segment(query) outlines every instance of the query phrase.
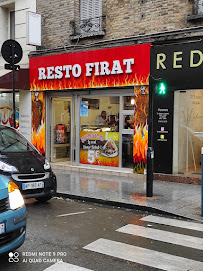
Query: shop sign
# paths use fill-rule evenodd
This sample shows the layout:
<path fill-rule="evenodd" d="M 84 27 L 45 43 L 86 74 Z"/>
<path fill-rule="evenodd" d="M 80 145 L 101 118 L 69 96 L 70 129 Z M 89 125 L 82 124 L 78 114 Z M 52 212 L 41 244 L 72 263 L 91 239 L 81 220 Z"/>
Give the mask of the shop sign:
<path fill-rule="evenodd" d="M 108 87 L 125 86 L 144 85 L 148 85 L 150 62 L 150 52 L 151 44 L 144 44 L 142 45 L 137 45 L 104 49 L 84 52 L 80 52 L 31 58 L 30 59 L 30 88 L 32 91 L 55 90 L 72 89 L 76 89 Z"/>
<path fill-rule="evenodd" d="M 174 91 L 181 90 L 202 89 L 203 58 L 203 41 L 196 42 L 190 41 L 186 42 L 153 46 L 151 50 L 150 71 L 151 75 L 154 80 L 159 80 L 159 82 L 166 82 L 167 90 L 164 95 L 157 94 L 154 88 L 153 90 L 154 94 L 153 101 L 153 146 L 155 155 L 154 164 L 154 172 L 159 173 L 171 174 L 173 167 L 173 143 L 174 115 Z"/>
<path fill-rule="evenodd" d="M 195 42 L 181 43 L 162 45 L 153 46 L 151 53 L 151 64 L 150 71 L 153 78 L 158 79 L 160 78 L 165 80 L 169 87 L 171 87 L 175 90 L 191 89 L 202 88 L 202 82 L 201 82 L 203 67 L 203 41 L 199 42 Z"/>
<path fill-rule="evenodd" d="M 107 132 L 81 131 L 80 134 L 80 163 L 85 164 L 108 166 L 118 167 L 119 165 L 119 133 L 117 132 Z"/>

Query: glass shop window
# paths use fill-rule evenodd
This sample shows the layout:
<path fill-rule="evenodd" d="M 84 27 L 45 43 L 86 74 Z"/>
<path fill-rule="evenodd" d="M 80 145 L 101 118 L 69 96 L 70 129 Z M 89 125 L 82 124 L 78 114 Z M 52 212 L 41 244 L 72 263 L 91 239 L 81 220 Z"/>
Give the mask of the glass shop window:
<path fill-rule="evenodd" d="M 81 98 L 80 105 L 80 123 L 81 131 L 89 131 L 106 132 L 110 132 L 110 131 L 114 132 L 118 131 L 119 109 L 119 97 L 100 97 L 98 98 Z"/>
<path fill-rule="evenodd" d="M 106 166 L 110 166 L 119 167 L 119 127 L 119 97 L 99 97 L 89 98 L 83 97 L 80 101 L 80 163 L 87 164 Z"/>
<path fill-rule="evenodd" d="M 133 135 L 131 134 L 123 134 L 122 137 L 122 167 L 127 168 L 133 168 Z"/>
<path fill-rule="evenodd" d="M 0 93 L 0 124 L 3 125 L 11 127 L 13 127 L 13 94 L 11 93 Z M 19 127 L 19 93 L 16 93 L 15 96 L 15 100 L 16 110 L 15 114 L 16 124 L 16 129 L 20 128 Z"/>
<path fill-rule="evenodd" d="M 126 129 L 134 129 L 134 115 L 124 115 L 123 118 L 123 128 Z"/>
<path fill-rule="evenodd" d="M 134 105 L 135 101 L 134 96 L 126 96 L 124 97 L 123 98 L 123 110 L 134 110 Z"/>
<path fill-rule="evenodd" d="M 173 157 L 174 160 L 177 161 L 174 169 L 174 173 L 185 174 L 201 174 L 201 149 L 203 145 L 203 90 L 202 89 L 198 90 L 175 91 L 175 100 L 174 123 L 176 129 L 174 129 L 174 145 L 175 145 Z"/>

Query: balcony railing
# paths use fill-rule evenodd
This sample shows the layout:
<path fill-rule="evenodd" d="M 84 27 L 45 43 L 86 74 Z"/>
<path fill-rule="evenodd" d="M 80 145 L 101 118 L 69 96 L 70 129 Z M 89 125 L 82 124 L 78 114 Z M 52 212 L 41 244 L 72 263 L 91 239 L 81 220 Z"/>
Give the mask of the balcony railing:
<path fill-rule="evenodd" d="M 94 35 L 92 36 L 104 34 L 103 20 L 104 16 L 100 16 L 100 17 L 91 18 L 83 20 L 78 21 L 72 21 L 70 22 L 72 26 L 73 30 L 72 36 L 79 36 L 77 35 L 84 36 L 89 36 Z"/>
<path fill-rule="evenodd" d="M 187 20 L 189 21 L 198 20 L 202 20 L 203 18 L 203 0 L 188 0 L 193 2 L 193 7 L 192 14 L 188 15 Z"/>

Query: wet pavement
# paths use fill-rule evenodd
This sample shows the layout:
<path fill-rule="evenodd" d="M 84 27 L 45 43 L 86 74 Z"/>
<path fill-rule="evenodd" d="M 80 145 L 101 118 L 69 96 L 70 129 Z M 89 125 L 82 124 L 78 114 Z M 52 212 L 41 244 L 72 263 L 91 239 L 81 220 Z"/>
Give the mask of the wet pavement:
<path fill-rule="evenodd" d="M 153 197 L 146 197 L 146 175 L 134 174 L 130 174 L 127 176 L 105 174 L 104 170 L 101 175 L 96 172 L 87 171 L 85 172 L 76 172 L 62 169 L 54 170 L 57 176 L 58 186 L 57 190 L 58 196 L 65 196 L 78 199 L 89 200 L 97 202 L 101 201 L 118 206 L 129 207 L 158 212 L 164 212 L 179 216 L 181 216 L 203 222 L 203 218 L 201 215 L 201 185 L 197 185 L 171 182 L 154 180 L 153 185 Z"/>

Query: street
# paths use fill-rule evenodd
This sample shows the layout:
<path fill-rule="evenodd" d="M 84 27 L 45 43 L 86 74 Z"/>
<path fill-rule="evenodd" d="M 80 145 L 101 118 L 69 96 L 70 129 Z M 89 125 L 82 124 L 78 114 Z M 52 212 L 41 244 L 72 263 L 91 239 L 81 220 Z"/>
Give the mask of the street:
<path fill-rule="evenodd" d="M 141 270 L 145 271 L 166 270 L 178 270 L 182 271 L 187 270 L 203 270 L 203 260 L 202 256 L 203 244 L 203 233 L 202 224 L 172 217 L 166 217 L 134 210 L 112 207 L 99 204 L 76 201 L 60 198 L 55 198 L 46 203 L 39 203 L 32 199 L 26 201 L 28 215 L 27 228 L 27 233 L 25 242 L 15 253 L 1 259 L 0 270 L 5 271 L 15 270 L 16 271 L 32 270 L 43 271 L 73 270 L 86 271 L 90 270 L 99 271 L 130 271 Z"/>

